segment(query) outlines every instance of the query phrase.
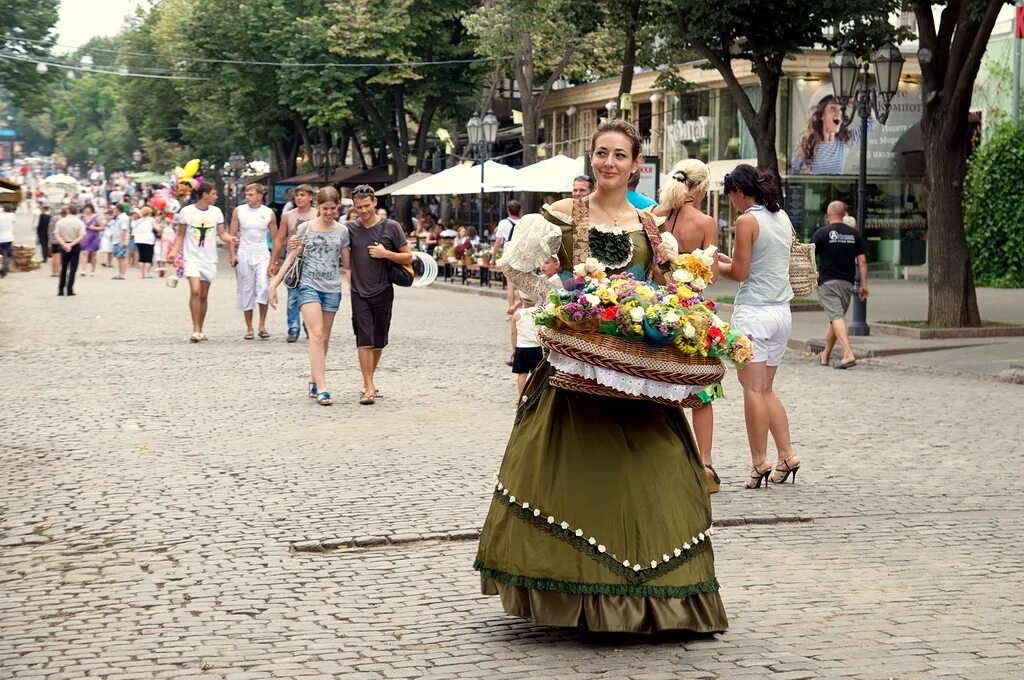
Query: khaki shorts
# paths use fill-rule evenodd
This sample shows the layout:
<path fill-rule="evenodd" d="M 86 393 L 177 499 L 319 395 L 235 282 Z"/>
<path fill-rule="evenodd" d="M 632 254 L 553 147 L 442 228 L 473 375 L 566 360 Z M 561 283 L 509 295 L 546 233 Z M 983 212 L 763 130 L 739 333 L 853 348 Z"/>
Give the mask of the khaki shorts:
<path fill-rule="evenodd" d="M 818 287 L 818 299 L 830 322 L 844 317 L 849 308 L 853 293 L 853 283 L 843 280 L 833 279 L 821 283 Z"/>

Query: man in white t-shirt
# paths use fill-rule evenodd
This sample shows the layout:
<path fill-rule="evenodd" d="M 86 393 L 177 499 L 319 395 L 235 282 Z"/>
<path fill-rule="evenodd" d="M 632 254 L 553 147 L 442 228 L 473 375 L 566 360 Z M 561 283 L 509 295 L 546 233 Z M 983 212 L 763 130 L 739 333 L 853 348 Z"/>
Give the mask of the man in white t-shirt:
<path fill-rule="evenodd" d="M 193 331 L 190 342 L 199 342 L 207 340 L 203 327 L 207 310 L 209 286 L 216 277 L 218 257 L 216 244 L 218 240 L 227 244 L 238 245 L 239 239 L 230 235 L 225 228 L 223 212 L 214 204 L 218 198 L 216 187 L 211 183 L 201 185 L 196 190 L 198 197 L 195 203 L 181 209 L 174 220 L 178 223 L 178 234 L 167 260 L 172 261 L 184 248 L 184 273 L 189 283 L 190 291 L 189 305 L 193 324 Z"/>
<path fill-rule="evenodd" d="M 515 200 L 510 200 L 506 205 L 507 213 L 507 217 L 499 221 L 496 227 L 494 248 L 495 252 L 500 252 L 503 246 L 503 244 L 511 240 L 514 229 L 520 218 L 521 205 L 519 201 Z"/>

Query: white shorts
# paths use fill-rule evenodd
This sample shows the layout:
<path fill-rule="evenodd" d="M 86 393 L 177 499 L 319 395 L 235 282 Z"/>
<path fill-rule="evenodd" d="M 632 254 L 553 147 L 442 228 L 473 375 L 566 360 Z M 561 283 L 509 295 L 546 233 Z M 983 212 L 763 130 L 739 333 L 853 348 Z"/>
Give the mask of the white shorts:
<path fill-rule="evenodd" d="M 113 244 L 112 240 L 108 234 L 104 233 L 101 237 L 99 252 L 104 253 L 113 253 Z"/>
<path fill-rule="evenodd" d="M 209 263 L 205 262 L 198 262 L 187 258 L 184 265 L 184 276 L 187 278 L 197 278 L 203 281 L 211 282 L 215 280 L 217 272 L 217 266 L 216 262 Z"/>
<path fill-rule="evenodd" d="M 237 253 L 238 261 L 235 269 L 236 277 L 236 299 L 238 311 L 252 311 L 257 304 L 264 305 L 268 303 L 269 293 L 268 267 L 270 262 L 270 256 L 266 248 L 252 249 L 244 248 Z"/>
<path fill-rule="evenodd" d="M 764 306 L 740 305 L 735 307 L 730 324 L 732 328 L 751 337 L 754 348 L 754 363 L 765 362 L 767 366 L 776 366 L 780 365 L 792 332 L 792 322 L 790 306 L 786 303 L 781 305 Z"/>

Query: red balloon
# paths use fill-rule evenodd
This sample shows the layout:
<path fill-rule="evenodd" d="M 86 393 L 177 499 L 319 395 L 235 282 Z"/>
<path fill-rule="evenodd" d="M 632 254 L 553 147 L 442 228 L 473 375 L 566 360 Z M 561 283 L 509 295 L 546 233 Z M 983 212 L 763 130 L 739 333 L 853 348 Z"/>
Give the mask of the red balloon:
<path fill-rule="evenodd" d="M 157 195 L 152 198 L 151 202 L 154 208 L 159 211 L 164 209 L 166 205 L 166 198 L 161 195 Z"/>

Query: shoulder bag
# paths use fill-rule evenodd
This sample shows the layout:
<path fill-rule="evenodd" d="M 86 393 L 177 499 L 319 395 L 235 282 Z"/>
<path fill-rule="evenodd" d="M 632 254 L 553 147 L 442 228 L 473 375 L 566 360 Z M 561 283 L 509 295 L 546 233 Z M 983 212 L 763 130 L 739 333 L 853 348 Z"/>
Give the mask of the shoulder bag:
<path fill-rule="evenodd" d="M 283 283 L 289 288 L 297 288 L 301 280 L 304 266 L 304 255 L 305 239 L 309 232 L 309 226 L 304 224 L 305 230 L 300 237 L 299 249 L 288 268 L 283 278 Z"/>
<path fill-rule="evenodd" d="M 813 243 L 805 244 L 799 241 L 796 231 L 791 222 L 790 223 L 792 238 L 790 253 L 789 277 L 793 293 L 795 298 L 806 298 L 817 286 L 818 274 L 815 257 L 815 247 Z"/>

